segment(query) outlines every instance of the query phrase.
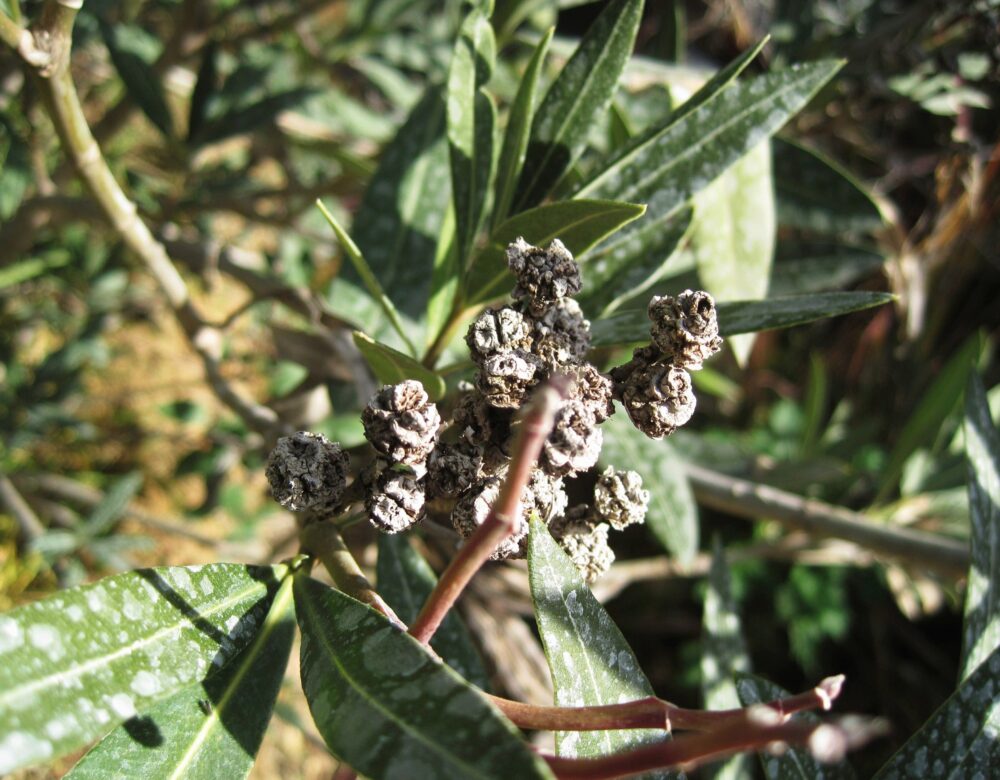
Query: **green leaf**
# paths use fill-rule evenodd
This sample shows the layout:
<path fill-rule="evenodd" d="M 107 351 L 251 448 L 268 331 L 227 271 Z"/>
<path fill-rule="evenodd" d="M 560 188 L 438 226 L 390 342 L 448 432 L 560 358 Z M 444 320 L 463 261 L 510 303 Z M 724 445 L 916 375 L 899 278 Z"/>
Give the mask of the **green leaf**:
<path fill-rule="evenodd" d="M 407 120 L 383 152 L 378 168 L 370 183 L 353 223 L 352 235 L 383 289 L 403 314 L 414 320 L 421 320 L 425 314 L 439 238 L 451 198 L 444 103 L 439 89 L 430 89 L 412 110 Z M 351 281 L 358 277 L 348 271 L 344 279 Z M 365 327 L 370 334 L 381 337 L 381 333 Z M 412 334 L 415 343 L 420 341 Z"/>
<path fill-rule="evenodd" d="M 692 210 L 684 209 L 666 221 L 657 225 L 651 243 L 643 243 L 641 251 L 632 244 L 626 245 L 629 251 L 607 252 L 601 249 L 586 254 L 583 259 L 586 264 L 583 279 L 583 290 L 577 299 L 585 313 L 596 318 L 611 313 L 625 301 L 635 298 L 657 282 L 669 269 L 678 249 L 684 241 L 691 224 Z M 645 242 L 645 232 L 637 231 L 631 234 L 639 242 Z"/>
<path fill-rule="evenodd" d="M 376 572 L 377 590 L 405 624 L 410 624 L 415 618 L 438 582 L 434 572 L 424 559 L 413 547 L 407 535 L 380 534 L 378 542 L 378 554 Z M 489 679 L 478 652 L 458 614 L 453 609 L 447 615 L 431 641 L 431 646 L 445 662 L 469 682 L 484 690 L 489 688 Z"/>
<path fill-rule="evenodd" d="M 663 547 L 684 563 L 691 561 L 697 552 L 699 533 L 698 513 L 692 492 L 674 447 L 665 440 L 655 441 L 648 438 L 634 427 L 623 410 L 619 409 L 603 426 L 604 444 L 601 453 L 601 464 L 638 471 L 643 480 L 643 485 L 651 494 L 650 503 L 646 518 L 646 524 Z"/>
<path fill-rule="evenodd" d="M 769 142 L 761 142 L 694 197 L 694 220 L 690 236 L 690 245 L 694 254 L 700 281 L 718 302 L 733 300 L 761 299 L 767 294 L 770 271 L 774 253 L 776 226 Z M 738 365 L 744 366 L 752 348 L 754 335 L 746 334 L 729 341 Z"/>
<path fill-rule="evenodd" d="M 631 54 L 643 5 L 642 0 L 612 0 L 590 27 L 574 53 L 548 90 L 534 117 L 525 162 L 518 184 L 514 212 L 521 211 L 537 204 L 550 192 L 583 152 L 592 126 L 602 118 L 612 99 L 622 71 Z M 607 198 L 613 200 L 630 200 L 626 198 Z"/>
<path fill-rule="evenodd" d="M 154 777 L 175 780 L 233 778 L 248 776 L 268 724 L 289 658 L 295 631 L 291 577 L 286 577 L 278 591 L 267 617 L 250 646 L 220 672 L 202 683 L 189 686 L 114 730 L 82 759 L 65 777 L 77 780 L 117 777 Z"/>
<path fill-rule="evenodd" d="M 216 564 L 207 566 L 146 569 L 110 577 L 96 583 L 60 593 L 0 615 L 0 773 L 55 758 L 80 747 L 143 709 L 223 666 L 249 644 L 264 617 L 287 567 L 255 567 L 232 564 Z"/>
<path fill-rule="evenodd" d="M 731 591 L 730 574 L 721 545 L 716 538 L 704 601 L 701 666 L 701 686 L 706 710 L 738 709 L 741 705 L 734 678 L 737 673 L 749 673 L 750 660 L 742 632 L 740 619 Z M 753 777 L 748 754 L 738 754 L 709 769 L 715 780 Z"/>
<path fill-rule="evenodd" d="M 82 536 L 92 538 L 105 533 L 122 517 L 131 501 L 142 486 L 143 478 L 141 472 L 133 472 L 115 481 L 102 500 L 91 512 L 80 528 Z"/>
<path fill-rule="evenodd" d="M 856 776 L 848 763 L 842 762 L 831 764 L 818 762 L 807 749 L 789 746 L 781 754 L 761 753 L 760 758 L 764 773 L 769 780 L 794 780 L 799 777 L 803 780 L 851 780 Z M 765 703 L 790 696 L 789 692 L 763 678 L 748 674 L 739 676 L 736 682 L 736 687 L 742 706 Z M 796 718 L 808 723 L 817 724 L 822 720 L 815 714 L 810 712 L 796 714 Z"/>
<path fill-rule="evenodd" d="M 431 400 L 436 401 L 442 399 L 447 389 L 444 380 L 437 374 L 410 357 L 390 347 L 375 341 L 359 331 L 353 331 L 354 342 L 379 381 L 385 384 L 396 384 L 407 379 L 414 379 L 420 381 Z"/>
<path fill-rule="evenodd" d="M 218 48 L 215 39 L 210 39 L 204 49 L 189 107 L 188 118 L 187 136 L 189 142 L 197 136 L 204 124 L 210 100 L 217 90 L 217 58 Z"/>
<path fill-rule="evenodd" d="M 979 335 L 974 333 L 937 373 L 932 382 L 919 397 L 919 403 L 900 431 L 885 466 L 882 470 L 880 487 L 875 503 L 882 503 L 897 486 L 907 461 L 918 449 L 932 446 L 941 428 L 942 423 L 958 409 L 968 378 L 969 369 L 975 362 L 982 349 Z"/>
<path fill-rule="evenodd" d="M 406 329 L 400 320 L 398 313 L 392 301 L 384 291 L 375 274 L 357 245 L 332 214 L 321 201 L 317 200 L 317 205 L 326 220 L 333 230 L 351 263 L 353 268 L 374 300 L 381 306 L 392 326 L 410 350 L 411 354 L 415 354 L 415 346 L 408 336 Z"/>
<path fill-rule="evenodd" d="M 540 39 L 521 79 L 509 113 L 498 165 L 494 203 L 492 211 L 492 227 L 499 225 L 508 215 L 514 195 L 515 187 L 525 161 L 539 75 L 555 30 L 551 26 Z"/>
<path fill-rule="evenodd" d="M 825 241 L 783 240 L 777 245 L 775 261 L 771 273 L 770 295 L 779 297 L 800 294 L 844 289 L 880 269 L 884 262 L 884 257 L 874 248 Z"/>
<path fill-rule="evenodd" d="M 250 133 L 264 123 L 271 122 L 281 113 L 299 106 L 316 92 L 315 88 L 296 88 L 268 96 L 244 106 L 233 108 L 222 115 L 201 125 L 196 133 L 190 139 L 192 144 L 201 145 L 218 142 L 235 135 Z"/>
<path fill-rule="evenodd" d="M 21 203 L 34 179 L 30 163 L 28 147 L 10 125 L 4 121 L 4 117 L 0 114 L 0 219 L 7 220 L 12 216 Z M 27 260 L 21 263 L 3 268 L 1 279 L 12 278 L 17 281 L 0 281 L 0 289 L 21 280 L 14 270 L 19 267 L 29 267 L 29 263 L 41 263 L 41 260 Z M 32 272 L 26 279 L 38 274 Z"/>
<path fill-rule="evenodd" d="M 532 517 L 528 546 L 529 578 L 536 620 L 552 676 L 556 706 L 575 707 L 620 703 L 655 695 L 622 633 L 585 584 L 576 568 L 552 537 L 544 523 Z M 639 730 L 555 732 L 557 754 L 569 758 L 604 756 L 668 739 L 668 732 L 649 729 Z"/>
<path fill-rule="evenodd" d="M 470 12 L 462 26 L 453 54 L 447 83 L 447 132 L 450 155 L 451 182 L 456 219 L 456 239 L 459 258 L 467 257 L 483 219 L 487 196 L 490 191 L 495 170 L 494 135 L 496 120 L 496 107 L 491 97 L 481 89 L 491 76 L 495 57 L 495 41 L 489 21 L 482 11 L 477 9 Z"/>
<path fill-rule="evenodd" d="M 544 762 L 530 750 L 514 726 L 504 719 L 476 690 L 378 612 L 306 576 L 296 576 L 294 588 L 297 617 L 302 634 L 300 666 L 302 683 L 315 723 L 334 755 L 373 780 L 384 778 L 552 778 Z"/>
<path fill-rule="evenodd" d="M 966 391 L 964 431 L 968 476 L 969 508 L 971 531 L 970 545 L 972 560 L 967 582 L 962 657 L 961 680 L 967 679 L 985 658 L 1000 645 L 1000 435 L 992 419 L 983 384 L 977 373 L 972 372 Z"/>
<path fill-rule="evenodd" d="M 642 205 L 609 201 L 594 201 L 576 200 L 548 204 L 519 214 L 509 219 L 494 231 L 489 243 L 475 259 L 467 277 L 464 300 L 470 305 L 482 303 L 504 296 L 513 289 L 514 280 L 507 268 L 504 252 L 508 244 L 520 236 L 533 245 L 545 246 L 558 237 L 575 256 L 579 256 L 624 225 L 641 216 L 645 210 Z"/>
<path fill-rule="evenodd" d="M 993 776 L 1000 763 L 1000 741 L 996 736 L 1000 729 L 1000 709 L 997 705 L 998 697 L 997 686 L 1000 679 L 1000 648 L 996 648 L 933 714 L 928 720 L 875 775 L 876 780 L 893 780 L 900 778 L 919 780 L 931 777 L 957 779 Z"/>
<path fill-rule="evenodd" d="M 605 198 L 648 203 L 648 214 L 646 219 L 620 234 L 603 249 L 607 252 L 626 251 L 620 246 L 634 240 L 633 233 L 646 230 L 672 216 L 695 194 L 705 187 L 759 143 L 776 131 L 806 104 L 815 93 L 841 66 L 840 62 L 821 61 L 767 74 L 751 80 L 729 84 L 729 74 L 712 80 L 659 129 L 645 135 L 632 147 L 612 160 L 577 191 L 574 197 Z"/>
<path fill-rule="evenodd" d="M 45 274 L 52 270 L 68 265 L 72 258 L 69 254 L 60 254 L 53 257 L 43 258 L 31 258 L 3 267 L 0 271 L 0 292 L 4 289 L 21 283 Z"/>
<path fill-rule="evenodd" d="M 717 305 L 720 332 L 725 336 L 794 326 L 817 320 L 849 313 L 885 304 L 895 299 L 890 293 L 863 292 L 839 292 L 772 298 L 762 301 L 730 301 Z M 625 309 L 592 324 L 593 346 L 609 346 L 649 342 L 649 323 L 645 309 Z"/>
<path fill-rule="evenodd" d="M 112 26 L 101 20 L 101 32 L 113 63 L 126 88 L 128 95 L 158 129 L 168 138 L 174 138 L 173 119 L 166 101 L 162 85 L 158 76 L 149 63 L 143 58 L 141 42 L 146 36 L 143 31 L 133 26 L 118 23 Z"/>
<path fill-rule="evenodd" d="M 882 217 L 878 207 L 861 185 L 843 168 L 820 153 L 784 139 L 775 138 L 771 141 L 775 194 L 779 222 L 782 226 L 806 229 L 821 233 L 864 232 L 876 230 L 882 225 Z"/>

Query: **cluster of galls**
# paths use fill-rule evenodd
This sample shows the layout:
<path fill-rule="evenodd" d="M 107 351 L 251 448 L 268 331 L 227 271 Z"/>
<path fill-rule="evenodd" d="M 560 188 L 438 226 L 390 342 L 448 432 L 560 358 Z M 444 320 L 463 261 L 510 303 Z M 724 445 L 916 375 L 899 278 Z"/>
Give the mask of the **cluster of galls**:
<path fill-rule="evenodd" d="M 468 538 L 487 518 L 510 464 L 510 449 L 518 424 L 516 413 L 537 385 L 556 374 L 566 379 L 567 395 L 523 493 L 515 532 L 493 553 L 496 559 L 525 556 L 528 519 L 534 514 L 543 520 L 588 581 L 606 571 L 615 557 L 607 543 L 608 531 L 644 521 L 649 498 L 636 472 L 607 469 L 598 477 L 591 502 L 570 506 L 565 482 L 596 466 L 602 443 L 600 424 L 614 412 L 612 397 L 621 401 L 636 427 L 655 439 L 668 434 L 689 419 L 695 406 L 687 369 L 695 369 L 721 346 L 713 301 L 706 293 L 686 292 L 675 298 L 655 297 L 651 303 L 652 343 L 635 351 L 632 361 L 605 376 L 584 359 L 590 343 L 589 325 L 573 296 L 581 290 L 580 270 L 569 251 L 556 239 L 544 250 L 519 239 L 507 247 L 507 263 L 516 280 L 512 304 L 486 309 L 471 325 L 465 338 L 477 369 L 474 384 L 464 388 L 445 422 L 418 382 L 408 381 L 382 388 L 362 412 L 365 434 L 378 456 L 362 475 L 368 519 L 380 530 L 395 534 L 418 522 L 427 507 L 448 514 L 458 533 Z M 268 474 L 276 498 L 290 509 L 307 508 L 304 496 L 327 469 L 343 489 L 347 455 L 318 435 L 301 433 L 280 443 L 269 461 Z M 308 446 L 334 460 L 330 466 L 295 470 L 277 465 L 290 448 Z M 314 506 L 329 510 L 337 501 L 315 498 Z"/>

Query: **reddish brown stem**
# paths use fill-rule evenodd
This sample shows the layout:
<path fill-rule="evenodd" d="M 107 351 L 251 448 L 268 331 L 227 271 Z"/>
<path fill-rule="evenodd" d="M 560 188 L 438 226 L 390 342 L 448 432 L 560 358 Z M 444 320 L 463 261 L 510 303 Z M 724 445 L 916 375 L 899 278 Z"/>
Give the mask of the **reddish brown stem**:
<path fill-rule="evenodd" d="M 591 731 L 595 730 L 652 728 L 669 731 L 671 727 L 670 717 L 671 705 L 655 696 L 620 704 L 580 707 L 540 706 L 489 696 L 490 701 L 509 719 L 520 728 L 538 730 Z"/>
<path fill-rule="evenodd" d="M 470 580 L 500 544 L 514 532 L 520 508 L 520 497 L 561 406 L 565 391 L 565 380 L 561 377 L 553 377 L 535 392 L 523 415 L 519 431 L 512 450 L 512 458 L 508 472 L 496 501 L 484 522 L 469 538 L 443 573 L 437 585 L 410 628 L 409 633 L 421 642 L 427 643 Z"/>
<path fill-rule="evenodd" d="M 660 768 L 682 767 L 686 770 L 735 752 L 751 749 L 762 749 L 776 742 L 799 745 L 806 744 L 816 757 L 825 761 L 840 760 L 851 742 L 848 734 L 836 725 L 794 722 L 774 723 L 768 716 L 760 717 L 765 708 L 752 708 L 738 721 L 709 732 L 682 736 L 669 741 L 610 756 L 590 759 L 575 759 L 545 756 L 547 762 L 559 780 L 606 780 Z"/>

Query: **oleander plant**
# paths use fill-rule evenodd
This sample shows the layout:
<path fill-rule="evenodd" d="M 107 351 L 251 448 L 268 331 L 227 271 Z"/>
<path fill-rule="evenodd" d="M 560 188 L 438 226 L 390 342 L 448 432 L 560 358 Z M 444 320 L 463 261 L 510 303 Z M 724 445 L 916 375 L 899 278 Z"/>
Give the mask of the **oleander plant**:
<path fill-rule="evenodd" d="M 993 387 L 998 271 L 983 261 L 996 241 L 1000 183 L 989 107 L 998 94 L 995 2 L 959 9 L 864 4 L 711 2 L 703 20 L 688 18 L 693 3 L 379 0 L 315 2 L 0 0 L 0 409 L 0 775 L 76 777 L 598 778 L 985 777 L 1000 763 L 1000 384 Z M 688 41 L 736 55 L 720 69 L 687 63 Z M 818 147 L 852 160 L 858 179 Z"/>

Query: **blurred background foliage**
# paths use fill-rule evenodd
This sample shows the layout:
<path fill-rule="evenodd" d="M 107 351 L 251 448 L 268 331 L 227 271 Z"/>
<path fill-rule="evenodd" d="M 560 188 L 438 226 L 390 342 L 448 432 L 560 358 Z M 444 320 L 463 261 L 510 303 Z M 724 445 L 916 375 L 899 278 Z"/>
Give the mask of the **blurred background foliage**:
<path fill-rule="evenodd" d="M 590 129 L 591 150 L 613 151 L 660 119 L 712 71 L 771 33 L 772 38 L 748 72 L 826 56 L 847 58 L 845 68 L 773 143 L 770 151 L 778 233 L 769 289 L 775 294 L 841 289 L 886 290 L 898 295 L 895 305 L 757 337 L 701 371 L 699 413 L 674 448 L 686 457 L 745 478 L 867 513 L 880 521 L 965 537 L 968 527 L 960 422 L 968 365 L 979 364 L 987 389 L 997 384 L 996 343 L 1000 314 L 998 99 L 1000 95 L 1000 4 L 853 0 L 710 0 L 646 4 L 634 60 L 605 122 Z M 428 85 L 445 81 L 463 4 L 420 0 L 220 2 L 87 0 L 75 28 L 73 73 L 92 127 L 111 166 L 184 273 L 199 306 L 226 329 L 224 375 L 297 427 L 321 431 L 351 447 L 363 441 L 357 412 L 375 384 L 350 341 L 351 325 L 366 325 L 369 313 L 330 306 L 343 255 L 313 203 L 320 196 L 345 224 L 357 210 L 380 156 Z M 146 564 L 271 559 L 295 552 L 295 522 L 268 502 L 261 467 L 264 442 L 216 399 L 151 280 L 136 268 L 73 175 L 30 81 L 10 51 L 0 52 L 0 609 L 99 575 Z M 884 562 L 845 542 L 819 541 L 772 523 L 701 508 L 702 548 L 719 538 L 730 556 L 733 592 L 755 671 L 794 691 L 836 671 L 848 675 L 842 709 L 889 716 L 895 735 L 860 754 L 859 772 L 877 766 L 953 689 L 960 644 L 960 584 Z M 699 703 L 704 550 L 685 568 L 655 566 L 663 551 L 645 529 L 627 531 L 603 593 L 659 695 L 689 706 Z M 546 81 L 603 5 L 569 0 L 497 0 L 493 21 L 501 56 L 489 86 L 508 107 L 535 44 L 548 25 L 557 26 Z M 287 727 L 269 734 L 256 776 L 319 776 L 331 766 L 298 716 L 291 691 L 278 707 Z M 501 617 L 469 609 L 478 634 L 527 635 L 525 592 L 500 572 L 484 579 L 475 596 Z M 718 251 L 696 228 L 700 208 L 712 233 L 718 205 L 695 199 L 695 231 L 659 286 L 678 290 L 693 282 L 699 251 Z M 529 659 L 501 671 L 495 685 L 526 697 L 548 684 L 543 662 Z M 359 527 L 351 541 L 368 564 L 374 561 L 370 535 Z M 569 178 L 580 182 L 592 158 L 585 153 Z M 1000 390 L 988 395 L 997 418 Z"/>

